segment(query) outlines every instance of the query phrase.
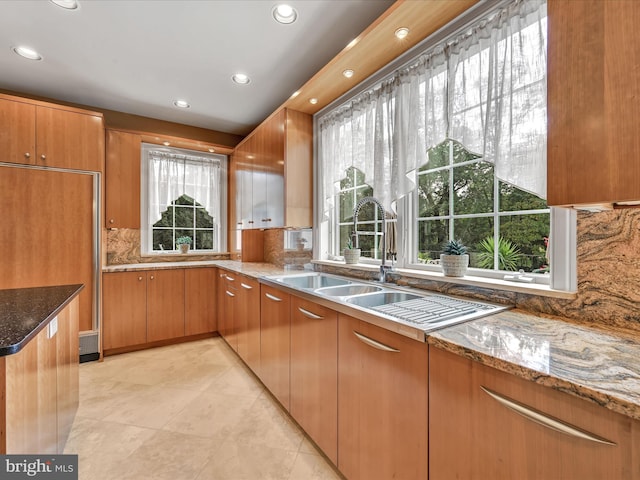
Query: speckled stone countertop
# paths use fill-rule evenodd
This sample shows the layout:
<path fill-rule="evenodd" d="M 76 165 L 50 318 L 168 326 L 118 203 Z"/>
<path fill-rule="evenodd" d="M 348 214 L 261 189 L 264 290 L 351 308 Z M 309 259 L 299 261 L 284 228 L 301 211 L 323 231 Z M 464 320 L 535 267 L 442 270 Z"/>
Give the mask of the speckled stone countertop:
<path fill-rule="evenodd" d="M 601 330 L 556 318 L 541 317 L 523 311 L 511 310 L 430 333 L 427 340 L 429 344 L 495 368 L 595 403 L 640 421 L 640 339 L 631 332 Z"/>
<path fill-rule="evenodd" d="M 247 262 L 242 262 L 234 260 L 211 260 L 205 261 L 169 262 L 127 264 L 113 265 L 103 267 L 102 271 L 107 273 L 146 270 L 154 270 L 184 268 L 193 268 L 218 267 L 258 278 L 261 276 L 300 272 L 302 269 L 296 266 L 279 267 L 269 263 Z"/>
<path fill-rule="evenodd" d="M 56 286 L 0 290 L 0 356 L 4 356 L 17 353 L 49 323 L 82 289 L 84 285 L 66 285 Z"/>

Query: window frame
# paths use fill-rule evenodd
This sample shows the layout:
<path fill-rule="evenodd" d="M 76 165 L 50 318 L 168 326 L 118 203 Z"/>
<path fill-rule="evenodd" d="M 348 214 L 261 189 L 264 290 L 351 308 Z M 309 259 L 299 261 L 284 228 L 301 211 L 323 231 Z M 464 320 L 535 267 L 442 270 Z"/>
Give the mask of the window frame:
<path fill-rule="evenodd" d="M 147 143 L 142 143 L 140 161 L 141 168 L 140 203 L 140 218 L 141 222 L 140 233 L 141 256 L 163 256 L 169 254 L 178 254 L 180 250 L 153 250 L 153 226 L 149 221 L 149 163 L 148 154 L 151 150 L 180 155 L 184 155 L 215 159 L 220 165 L 219 195 L 220 203 L 220 217 L 217 223 L 218 229 L 218 249 L 190 249 L 188 255 L 205 255 L 223 253 L 227 252 L 227 217 L 228 203 L 227 194 L 228 172 L 228 156 L 219 154 L 159 145 Z M 191 229 L 195 231 L 195 227 L 178 227 L 174 225 L 171 229 L 176 230 Z M 199 199 L 194 199 L 197 203 Z"/>

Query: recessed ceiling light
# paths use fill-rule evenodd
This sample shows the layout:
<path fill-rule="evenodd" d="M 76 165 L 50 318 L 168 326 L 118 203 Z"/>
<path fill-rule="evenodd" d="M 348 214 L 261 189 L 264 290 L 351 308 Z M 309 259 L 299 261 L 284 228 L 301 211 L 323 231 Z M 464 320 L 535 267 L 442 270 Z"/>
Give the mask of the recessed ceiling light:
<path fill-rule="evenodd" d="M 75 0 L 49 0 L 53 3 L 58 6 L 69 10 L 73 10 L 77 9 L 79 5 L 77 1 Z"/>
<path fill-rule="evenodd" d="M 343 76 L 347 78 L 351 78 L 354 74 L 354 71 L 350 69 L 347 69 L 342 72 Z"/>
<path fill-rule="evenodd" d="M 300 93 L 299 89 L 298 91 L 296 91 L 292 94 L 290 98 L 296 98 Z"/>
<path fill-rule="evenodd" d="M 32 60 L 41 60 L 42 56 L 38 52 L 33 49 L 29 47 L 22 46 L 13 47 L 13 52 L 25 58 Z"/>
<path fill-rule="evenodd" d="M 310 103 L 315 105 L 316 104 L 318 103 L 318 99 L 316 98 L 311 98 L 309 101 Z"/>
<path fill-rule="evenodd" d="M 250 79 L 247 74 L 237 73 L 232 76 L 232 79 L 235 83 L 240 84 L 246 84 L 250 83 Z"/>
<path fill-rule="evenodd" d="M 358 43 L 358 38 L 355 38 L 349 42 L 346 47 L 348 49 L 352 48 L 354 46 Z"/>
<path fill-rule="evenodd" d="M 173 102 L 174 106 L 175 106 L 179 108 L 190 108 L 190 104 L 187 101 L 183 100 L 176 100 Z"/>
<path fill-rule="evenodd" d="M 166 141 L 164 141 L 163 144 L 165 146 L 170 146 L 170 142 Z"/>
<path fill-rule="evenodd" d="M 279 4 L 274 7 L 272 11 L 273 16 L 276 21 L 282 24 L 290 24 L 296 21 L 297 17 L 297 12 L 294 8 L 289 5 L 285 4 Z"/>
<path fill-rule="evenodd" d="M 215 149 L 214 148 L 210 148 L 207 150 L 211 153 L 214 153 L 215 151 Z"/>
<path fill-rule="evenodd" d="M 402 28 L 398 28 L 395 32 L 395 36 L 399 39 L 403 39 L 406 38 L 409 33 L 409 28 L 404 27 L 400 27 Z"/>

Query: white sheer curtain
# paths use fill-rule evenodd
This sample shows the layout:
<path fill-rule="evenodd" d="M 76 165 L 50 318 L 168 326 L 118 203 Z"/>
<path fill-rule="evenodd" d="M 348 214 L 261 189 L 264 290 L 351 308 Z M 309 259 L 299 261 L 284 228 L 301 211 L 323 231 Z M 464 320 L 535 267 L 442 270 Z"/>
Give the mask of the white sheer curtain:
<path fill-rule="evenodd" d="M 347 167 L 355 167 L 365 173 L 365 182 L 373 187 L 374 193 L 390 211 L 391 203 L 415 188 L 415 169 L 427 162 L 427 150 L 449 138 L 459 141 L 469 150 L 482 154 L 487 161 L 494 162 L 496 175 L 504 181 L 544 198 L 546 191 L 546 0 L 517 0 L 487 19 L 480 20 L 466 33 L 424 53 L 412 64 L 397 71 L 381 84 L 351 100 L 348 104 L 326 114 L 319 119 L 319 163 L 323 178 L 320 185 L 325 202 L 324 211 L 329 212 Z"/>
<path fill-rule="evenodd" d="M 158 151 L 149 151 L 148 155 L 149 167 L 149 215 L 150 225 L 161 219 L 162 213 L 180 196 L 186 194 L 202 205 L 213 218 L 215 223 L 220 222 L 220 162 L 209 158 L 174 154 Z"/>

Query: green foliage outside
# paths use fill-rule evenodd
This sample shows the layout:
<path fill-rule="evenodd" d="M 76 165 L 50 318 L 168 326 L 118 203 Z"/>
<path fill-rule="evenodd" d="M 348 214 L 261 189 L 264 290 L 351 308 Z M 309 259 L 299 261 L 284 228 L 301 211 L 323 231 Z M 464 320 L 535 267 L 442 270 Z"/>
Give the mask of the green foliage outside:
<path fill-rule="evenodd" d="M 520 249 L 510 241 L 499 236 L 498 249 L 498 270 L 515 271 L 519 269 L 521 254 Z M 493 235 L 484 239 L 478 246 L 480 251 L 477 255 L 477 263 L 480 268 L 492 269 L 494 265 L 495 241 Z"/>
<path fill-rule="evenodd" d="M 178 198 L 163 212 L 160 220 L 153 225 L 153 250 L 175 250 L 178 244 L 177 239 L 184 237 L 191 237 L 193 250 L 207 250 L 214 249 L 214 219 L 203 206 L 187 195 L 183 195 Z"/>

